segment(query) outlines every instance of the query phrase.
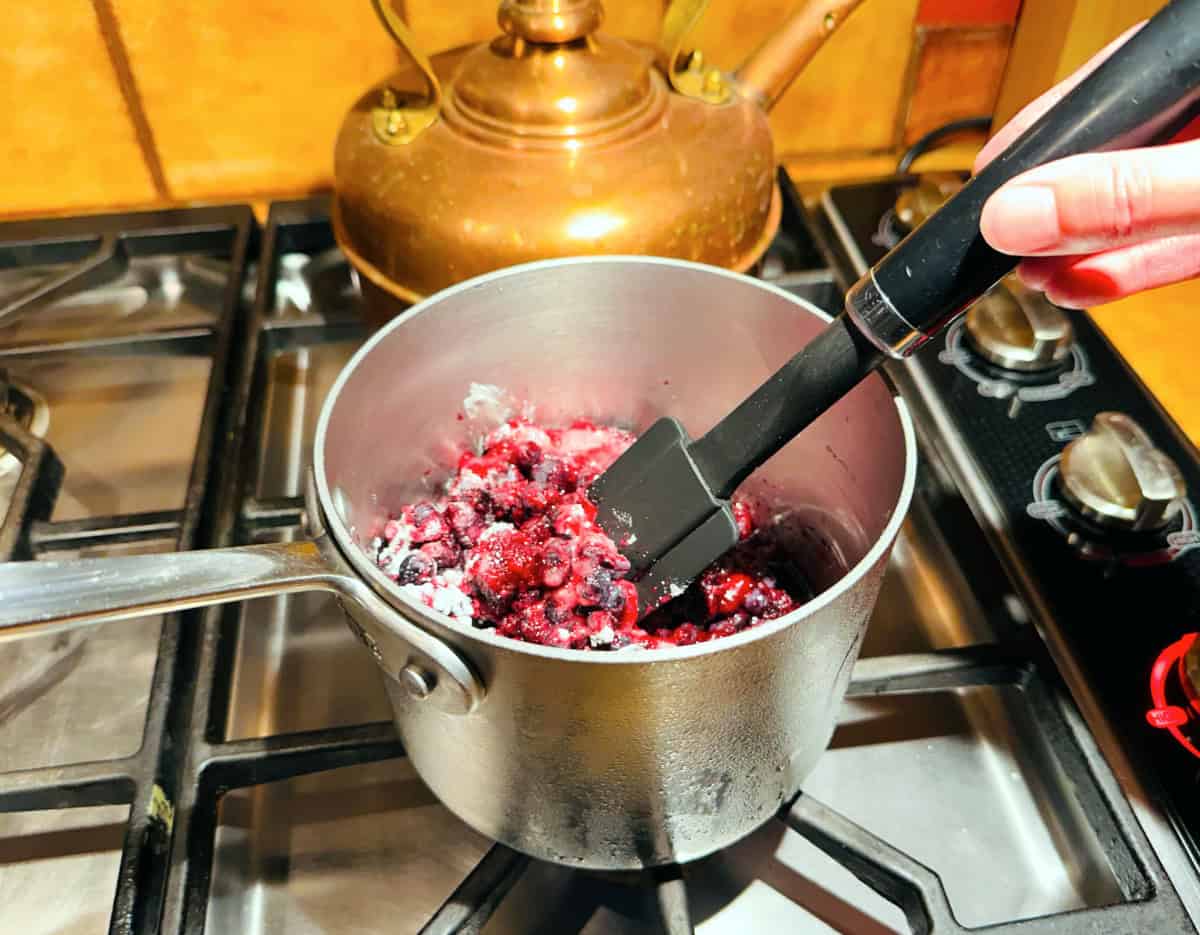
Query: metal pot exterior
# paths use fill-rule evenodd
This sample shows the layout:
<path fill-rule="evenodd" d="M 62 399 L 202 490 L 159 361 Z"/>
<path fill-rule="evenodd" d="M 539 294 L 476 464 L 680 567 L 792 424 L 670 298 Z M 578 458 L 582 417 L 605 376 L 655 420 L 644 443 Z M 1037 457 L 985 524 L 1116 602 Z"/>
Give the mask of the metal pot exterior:
<path fill-rule="evenodd" d="M 879 376 L 870 377 L 773 458 L 742 488 L 794 510 L 803 565 L 822 592 L 787 618 L 704 645 L 642 652 L 588 653 L 531 646 L 440 618 L 404 596 L 375 569 L 360 546 L 380 530 L 390 508 L 431 493 L 428 484 L 451 469 L 454 451 L 483 427 L 471 418 L 458 419 L 473 383 L 502 387 L 548 422 L 580 416 L 619 421 L 641 429 L 665 411 L 678 416 L 693 435 L 700 434 L 819 331 L 827 316 L 773 286 L 713 267 L 648 257 L 596 257 L 549 261 L 503 270 L 444 291 L 378 331 L 346 368 L 328 397 L 316 438 L 316 484 L 330 534 L 355 571 L 401 616 L 453 647 L 479 675 L 486 693 L 470 715 L 450 714 L 414 697 L 397 677 L 404 660 L 391 652 L 382 660 L 400 734 L 415 768 L 439 799 L 479 832 L 541 859 L 597 869 L 631 869 L 703 857 L 761 826 L 799 786 L 828 743 L 891 548 L 912 493 L 916 447 L 905 408 Z M 375 614 L 373 626 L 388 626 L 388 614 Z"/>
<path fill-rule="evenodd" d="M 393 678 L 386 681 L 398 728 L 414 768 L 447 807 L 479 832 L 540 859 L 595 869 L 629 869 L 697 859 L 732 844 L 771 818 L 784 801 L 795 793 L 828 744 L 886 564 L 882 553 L 856 585 L 817 612 L 756 642 L 697 657 L 639 665 L 575 665 L 490 646 L 488 693 L 479 709 L 469 717 L 444 714 L 413 700 Z"/>

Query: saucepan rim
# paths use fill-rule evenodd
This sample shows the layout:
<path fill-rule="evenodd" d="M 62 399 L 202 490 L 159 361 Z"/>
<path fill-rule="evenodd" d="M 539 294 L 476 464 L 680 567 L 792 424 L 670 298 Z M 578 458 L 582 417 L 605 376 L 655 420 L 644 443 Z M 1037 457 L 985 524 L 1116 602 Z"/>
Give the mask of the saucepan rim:
<path fill-rule="evenodd" d="M 904 471 L 899 493 L 885 527 L 862 558 L 820 594 L 787 615 L 726 637 L 682 647 L 672 646 L 643 651 L 593 652 L 544 646 L 497 635 L 492 630 L 461 623 L 410 598 L 379 570 L 357 543 L 333 503 L 325 468 L 325 442 L 329 423 L 344 386 L 375 347 L 417 316 L 430 313 L 446 299 L 509 278 L 561 266 L 608 264 L 654 265 L 691 270 L 740 281 L 772 293 L 828 323 L 832 317 L 811 303 L 775 285 L 745 274 L 689 260 L 637 255 L 586 255 L 542 260 L 510 266 L 463 281 L 427 297 L 376 331 L 352 356 L 339 373 L 323 403 L 313 443 L 313 472 L 319 506 L 327 529 L 358 577 L 388 602 L 391 607 L 417 625 L 437 636 L 430 622 L 496 650 L 518 653 L 573 663 L 625 664 L 668 663 L 733 649 L 773 635 L 813 615 L 855 587 L 892 544 L 907 515 L 915 489 L 917 450 L 913 424 L 905 401 L 883 376 L 875 373 L 867 379 L 882 379 L 894 401 L 903 439 Z"/>

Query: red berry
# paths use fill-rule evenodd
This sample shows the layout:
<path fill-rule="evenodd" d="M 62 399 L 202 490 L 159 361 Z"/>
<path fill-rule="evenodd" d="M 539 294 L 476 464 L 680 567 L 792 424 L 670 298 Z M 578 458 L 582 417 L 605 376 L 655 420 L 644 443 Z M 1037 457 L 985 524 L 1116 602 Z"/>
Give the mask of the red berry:
<path fill-rule="evenodd" d="M 697 627 L 692 623 L 685 623 L 675 628 L 672 634 L 672 640 L 677 645 L 684 646 L 693 644 L 698 641 L 699 631 Z"/>
<path fill-rule="evenodd" d="M 408 518 L 412 528 L 411 538 L 413 543 L 424 543 L 439 539 L 448 534 L 448 529 L 441 515 L 431 503 L 422 502 L 413 506 L 408 512 Z"/>
<path fill-rule="evenodd" d="M 732 512 L 738 531 L 739 539 L 744 540 L 750 536 L 754 530 L 754 522 L 751 510 L 747 503 L 739 500 L 732 503 Z"/>
<path fill-rule="evenodd" d="M 706 576 L 702 583 L 710 616 L 726 616 L 734 612 L 741 606 L 744 599 L 754 587 L 754 581 L 748 575 L 737 573 L 720 573 L 710 577 Z"/>
<path fill-rule="evenodd" d="M 638 605 L 638 596 L 636 587 L 633 583 L 626 580 L 621 580 L 616 583 L 623 593 L 625 598 L 624 609 L 620 612 L 619 623 L 622 628 L 633 626 L 639 618 Z"/>

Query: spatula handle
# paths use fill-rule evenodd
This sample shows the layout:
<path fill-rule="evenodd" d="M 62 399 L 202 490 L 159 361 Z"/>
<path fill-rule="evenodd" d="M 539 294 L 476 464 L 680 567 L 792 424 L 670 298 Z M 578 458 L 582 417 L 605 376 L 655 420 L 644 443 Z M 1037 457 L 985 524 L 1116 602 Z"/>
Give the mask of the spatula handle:
<path fill-rule="evenodd" d="M 979 231 L 980 218 L 985 201 L 1005 183 L 1029 169 L 1067 156 L 1145 145 L 1169 139 L 1196 114 L 1200 100 L 1200 0 L 1173 0 L 924 222 L 890 252 L 847 294 L 846 310 L 860 330 L 887 355 L 906 358 L 1014 269 L 1020 258 L 991 249 Z"/>

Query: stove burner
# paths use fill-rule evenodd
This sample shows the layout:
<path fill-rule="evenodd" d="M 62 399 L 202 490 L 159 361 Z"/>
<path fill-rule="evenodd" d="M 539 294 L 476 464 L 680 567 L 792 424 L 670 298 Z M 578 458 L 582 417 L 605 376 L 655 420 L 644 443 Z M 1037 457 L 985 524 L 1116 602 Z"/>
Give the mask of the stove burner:
<path fill-rule="evenodd" d="M 357 270 L 349 263 L 340 249 L 335 247 L 312 254 L 297 252 L 286 253 L 279 257 L 278 279 L 275 285 L 275 312 L 279 315 L 298 312 L 348 317 L 357 314 L 361 296 L 361 288 Z"/>
<path fill-rule="evenodd" d="M 956 173 L 929 173 L 920 176 L 915 184 L 905 187 L 897 198 L 894 209 L 894 215 L 897 226 L 905 233 L 913 231 L 932 215 L 954 194 L 963 187 L 964 181 L 961 175 Z"/>
<path fill-rule="evenodd" d="M 30 523 L 35 520 L 48 518 L 53 501 L 57 494 L 62 474 L 61 464 L 43 441 L 49 426 L 50 409 L 44 397 L 31 388 L 10 382 L 6 372 L 0 367 L 0 561 L 23 556 L 28 550 L 27 535 Z"/>
<path fill-rule="evenodd" d="M 32 388 L 9 381 L 4 370 L 0 368 L 0 414 L 12 419 L 23 429 L 38 438 L 44 438 L 48 430 L 50 418 L 50 408 L 44 397 Z M 0 520 L 2 520 L 8 505 L 4 489 L 4 478 L 19 471 L 21 463 L 18 455 L 8 450 L 0 439 Z"/>

